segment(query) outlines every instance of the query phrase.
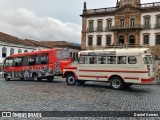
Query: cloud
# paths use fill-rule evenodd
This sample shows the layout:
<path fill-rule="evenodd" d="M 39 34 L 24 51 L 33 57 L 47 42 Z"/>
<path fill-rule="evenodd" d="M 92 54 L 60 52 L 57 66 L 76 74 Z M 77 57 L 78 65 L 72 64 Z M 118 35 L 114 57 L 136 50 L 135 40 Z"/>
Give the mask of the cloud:
<path fill-rule="evenodd" d="M 67 22 L 63 22 L 60 20 L 54 18 L 48 17 L 40 17 L 38 16 L 33 12 L 23 8 L 20 8 L 13 11 L 1 11 L 0 14 L 0 31 L 8 34 L 16 36 L 23 39 L 44 40 L 43 41 L 47 40 L 54 41 L 58 41 L 58 40 L 62 41 L 66 40 L 65 41 L 76 43 L 80 43 L 81 41 L 81 26 L 79 26 L 76 24 Z"/>

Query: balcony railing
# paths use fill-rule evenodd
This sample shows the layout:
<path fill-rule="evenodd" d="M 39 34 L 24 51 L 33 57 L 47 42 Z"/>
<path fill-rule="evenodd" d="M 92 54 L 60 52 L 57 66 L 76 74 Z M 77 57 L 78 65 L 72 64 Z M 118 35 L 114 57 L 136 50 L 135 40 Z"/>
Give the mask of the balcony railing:
<path fill-rule="evenodd" d="M 109 30 L 116 30 L 129 29 L 142 29 L 142 27 L 139 23 L 138 25 L 133 25 L 125 26 L 117 25 L 119 26 L 114 26 Z"/>
<path fill-rule="evenodd" d="M 139 4 L 138 7 L 145 8 L 153 7 L 157 7 L 160 6 L 160 2 L 152 2 L 154 3 L 149 3 Z"/>
<path fill-rule="evenodd" d="M 145 29 L 150 29 L 151 27 L 150 23 L 149 25 L 142 25 L 142 28 Z"/>
<path fill-rule="evenodd" d="M 109 7 L 111 8 L 103 8 L 95 9 L 91 9 L 86 11 L 87 14 L 92 14 L 101 13 L 112 12 L 116 10 L 118 8 L 114 7 Z"/>
<path fill-rule="evenodd" d="M 156 29 L 160 29 L 160 22 L 159 24 L 155 24 L 155 27 Z"/>

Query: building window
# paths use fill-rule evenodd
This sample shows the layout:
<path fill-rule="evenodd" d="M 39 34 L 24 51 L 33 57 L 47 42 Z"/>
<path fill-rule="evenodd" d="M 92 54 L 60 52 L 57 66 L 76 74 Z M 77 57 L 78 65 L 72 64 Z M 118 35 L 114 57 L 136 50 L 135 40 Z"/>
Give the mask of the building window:
<path fill-rule="evenodd" d="M 158 17 L 157 15 L 156 22 L 156 28 L 160 28 L 160 14 Z"/>
<path fill-rule="evenodd" d="M 125 24 L 125 23 L 124 19 L 121 19 L 120 22 L 120 27 L 123 28 L 124 28 Z"/>
<path fill-rule="evenodd" d="M 97 29 L 97 31 L 103 31 L 102 22 L 102 20 L 98 20 Z"/>
<path fill-rule="evenodd" d="M 10 50 L 10 55 L 14 54 L 14 49 L 12 47 Z"/>
<path fill-rule="evenodd" d="M 20 49 L 18 49 L 18 53 L 22 53 L 22 50 Z"/>
<path fill-rule="evenodd" d="M 160 35 L 156 35 L 156 44 L 160 45 Z"/>
<path fill-rule="evenodd" d="M 72 52 L 70 52 L 70 56 L 72 59 Z"/>
<path fill-rule="evenodd" d="M 130 27 L 134 27 L 135 25 L 135 19 L 133 18 L 131 19 L 130 20 Z"/>
<path fill-rule="evenodd" d="M 92 46 L 93 44 L 93 38 L 94 37 L 90 36 L 88 38 L 88 46 Z"/>
<path fill-rule="evenodd" d="M 124 44 L 124 36 L 120 36 L 119 39 L 119 44 Z"/>
<path fill-rule="evenodd" d="M 112 25 L 112 20 L 107 20 L 107 30 L 111 29 Z"/>
<path fill-rule="evenodd" d="M 102 37 L 101 36 L 97 36 L 97 45 L 101 45 L 102 41 Z"/>
<path fill-rule="evenodd" d="M 149 35 L 144 35 L 143 43 L 144 45 L 147 44 L 148 46 L 149 42 Z"/>
<path fill-rule="evenodd" d="M 89 21 L 89 32 L 93 32 L 94 30 L 94 22 L 93 21 Z"/>
<path fill-rule="evenodd" d="M 111 45 L 111 36 L 107 36 L 106 39 L 106 44 L 107 46 Z"/>
<path fill-rule="evenodd" d="M 4 47 L 2 49 L 2 58 L 5 58 L 7 55 L 7 49 L 8 48 Z"/>
<path fill-rule="evenodd" d="M 146 17 L 144 17 L 144 27 L 146 28 L 150 28 L 150 17 L 148 16 Z"/>
<path fill-rule="evenodd" d="M 28 51 L 29 50 L 24 50 L 24 53 L 27 53 Z"/>

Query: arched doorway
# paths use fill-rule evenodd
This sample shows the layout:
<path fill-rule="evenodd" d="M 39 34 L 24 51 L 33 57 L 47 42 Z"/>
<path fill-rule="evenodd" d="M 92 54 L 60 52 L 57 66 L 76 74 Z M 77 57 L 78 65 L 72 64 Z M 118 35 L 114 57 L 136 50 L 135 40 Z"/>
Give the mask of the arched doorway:
<path fill-rule="evenodd" d="M 120 36 L 119 39 L 119 44 L 124 44 L 124 36 Z"/>
<path fill-rule="evenodd" d="M 135 44 L 135 36 L 133 35 L 132 34 L 129 38 L 129 44 Z"/>

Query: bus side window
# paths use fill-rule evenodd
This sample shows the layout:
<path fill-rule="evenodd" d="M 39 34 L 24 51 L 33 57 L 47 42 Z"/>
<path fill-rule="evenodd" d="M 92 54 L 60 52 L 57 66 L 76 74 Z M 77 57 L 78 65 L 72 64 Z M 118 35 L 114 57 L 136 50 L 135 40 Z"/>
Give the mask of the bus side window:
<path fill-rule="evenodd" d="M 46 54 L 44 55 L 42 55 L 41 58 L 41 64 L 48 64 L 48 55 Z"/>
<path fill-rule="evenodd" d="M 116 56 L 107 56 L 107 64 L 116 64 Z"/>
<path fill-rule="evenodd" d="M 14 61 L 14 66 L 22 66 L 22 58 L 15 58 Z"/>
<path fill-rule="evenodd" d="M 126 64 L 126 56 L 118 56 L 117 59 L 117 64 Z"/>
<path fill-rule="evenodd" d="M 24 58 L 23 56 L 22 65 L 23 66 L 28 66 L 30 64 L 28 62 L 29 56 L 25 56 Z"/>
<path fill-rule="evenodd" d="M 128 63 L 131 64 L 136 64 L 137 62 L 137 60 L 135 56 L 129 56 L 128 59 Z"/>
<path fill-rule="evenodd" d="M 89 64 L 97 64 L 97 57 L 90 57 L 89 60 Z"/>
<path fill-rule="evenodd" d="M 13 66 L 13 59 L 6 59 L 5 63 L 5 67 L 9 67 Z"/>
<path fill-rule="evenodd" d="M 102 56 L 98 58 L 98 64 L 106 64 L 106 57 Z"/>
<path fill-rule="evenodd" d="M 35 65 L 36 63 L 36 56 L 30 56 L 28 60 L 29 65 Z"/>
<path fill-rule="evenodd" d="M 85 57 L 80 57 L 79 60 L 79 64 L 85 64 Z"/>
<path fill-rule="evenodd" d="M 36 64 L 39 65 L 41 64 L 41 55 L 37 55 L 36 58 Z"/>

